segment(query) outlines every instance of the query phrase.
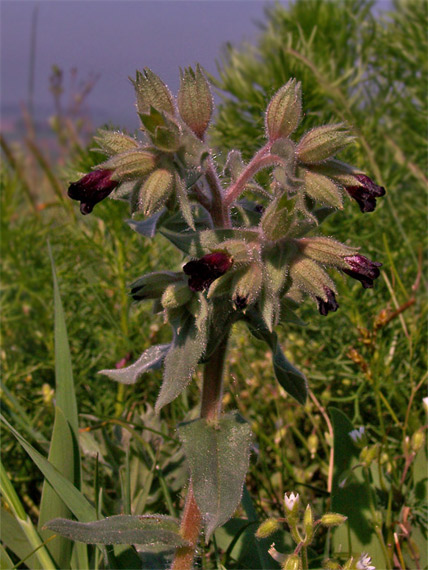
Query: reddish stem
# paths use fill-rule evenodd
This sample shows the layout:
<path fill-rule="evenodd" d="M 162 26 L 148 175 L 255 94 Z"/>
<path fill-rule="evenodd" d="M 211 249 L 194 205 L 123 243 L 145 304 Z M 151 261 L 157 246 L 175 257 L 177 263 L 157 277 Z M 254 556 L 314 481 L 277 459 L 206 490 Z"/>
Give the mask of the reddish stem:
<path fill-rule="evenodd" d="M 228 333 L 213 353 L 209 361 L 205 364 L 204 371 L 202 394 L 201 410 L 200 417 L 205 419 L 214 420 L 220 417 L 221 409 L 221 405 L 223 386 L 223 374 L 228 338 Z M 191 570 L 196 547 L 202 524 L 202 519 L 194 497 L 191 481 L 190 483 L 181 522 L 180 532 L 183 538 L 189 542 L 190 546 L 177 549 L 171 570 Z"/>

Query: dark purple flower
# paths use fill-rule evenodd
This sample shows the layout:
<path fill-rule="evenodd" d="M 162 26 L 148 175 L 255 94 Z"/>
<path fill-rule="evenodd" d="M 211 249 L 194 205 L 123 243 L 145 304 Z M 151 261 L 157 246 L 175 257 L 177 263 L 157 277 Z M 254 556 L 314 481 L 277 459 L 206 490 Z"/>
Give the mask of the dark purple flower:
<path fill-rule="evenodd" d="M 335 312 L 340 307 L 336 300 L 334 291 L 327 287 L 324 287 L 325 293 L 326 293 L 327 301 L 319 297 L 315 297 L 318 305 L 318 309 L 321 315 L 326 316 L 330 311 Z"/>
<path fill-rule="evenodd" d="M 183 270 L 185 274 L 190 276 L 188 282 L 189 286 L 192 291 L 201 291 L 208 288 L 214 280 L 218 278 L 228 271 L 232 265 L 233 261 L 229 255 L 221 252 L 215 252 L 204 256 L 198 260 L 191 261 L 184 265 Z"/>
<path fill-rule="evenodd" d="M 349 195 L 357 201 L 362 212 L 371 212 L 375 210 L 376 206 L 376 198 L 385 195 L 385 188 L 380 186 L 375 183 L 367 176 L 363 174 L 355 174 L 354 177 L 361 185 L 351 186 L 346 186 L 345 188 Z"/>
<path fill-rule="evenodd" d="M 112 170 L 95 170 L 87 174 L 76 182 L 70 184 L 68 191 L 68 195 L 71 199 L 76 200 L 81 202 L 80 206 L 80 210 L 83 215 L 91 213 L 95 205 L 107 197 L 117 186 L 118 182 L 111 179 Z"/>
<path fill-rule="evenodd" d="M 243 310 L 247 307 L 248 303 L 248 301 L 247 297 L 243 297 L 238 295 L 234 298 L 234 304 L 236 309 L 239 310 Z"/>
<path fill-rule="evenodd" d="M 378 268 L 382 266 L 382 263 L 372 261 L 362 255 L 356 254 L 357 255 L 349 256 L 344 258 L 350 269 L 343 269 L 344 272 L 350 276 L 358 280 L 362 283 L 363 288 L 373 288 L 373 280 L 380 276 L 380 272 Z"/>

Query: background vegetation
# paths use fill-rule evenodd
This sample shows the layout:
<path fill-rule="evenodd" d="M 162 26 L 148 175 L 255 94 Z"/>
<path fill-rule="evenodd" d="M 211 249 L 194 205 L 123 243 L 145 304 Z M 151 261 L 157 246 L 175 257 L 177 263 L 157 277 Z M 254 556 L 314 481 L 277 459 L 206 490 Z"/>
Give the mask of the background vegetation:
<path fill-rule="evenodd" d="M 418 0 L 395 3 L 393 12 L 374 19 L 370 2 L 363 0 L 332 1 L 298 0 L 287 7 L 279 4 L 267 9 L 257 46 L 226 47 L 215 83 L 223 97 L 210 135 L 221 162 L 234 147 L 248 158 L 263 142 L 263 111 L 274 92 L 292 76 L 302 81 L 305 117 L 300 130 L 328 122 L 347 122 L 359 138 L 344 159 L 356 165 L 388 190 L 374 213 L 362 215 L 354 202 L 325 222 L 325 233 L 360 246 L 364 255 L 383 263 L 382 278 L 363 295 L 360 283 L 338 282 L 340 311 L 323 318 L 309 300 L 298 313 L 307 324 L 278 331 L 288 356 L 307 376 L 312 394 L 306 407 L 300 407 L 279 389 L 272 376 L 269 355 L 247 337 L 243 327 L 236 328 L 231 347 L 225 408 L 237 408 L 251 423 L 257 442 L 247 483 L 259 519 L 283 515 L 283 492 L 295 490 L 320 513 L 334 507 L 349 515 L 346 496 L 336 503 L 330 492 L 337 485 L 332 468 L 333 423 L 354 427 L 364 426 L 375 460 L 366 467 L 358 467 L 358 455 L 348 462 L 360 494 L 367 533 L 356 533 L 353 542 L 372 555 L 377 568 L 386 568 L 388 555 L 393 568 L 426 568 L 426 452 L 423 438 L 426 416 L 421 402 L 426 393 L 426 302 L 422 256 L 426 244 L 427 4 Z M 137 235 L 124 221 L 129 215 L 124 204 L 104 201 L 91 216 L 81 217 L 66 196 L 66 184 L 100 160 L 74 118 L 57 114 L 51 122 L 58 141 L 53 152 L 40 143 L 29 119 L 26 139 L 12 145 L 3 140 L 1 225 L 3 270 L 2 289 L 2 395 L 4 416 L 43 454 L 47 453 L 53 420 L 55 391 L 52 277 L 47 242 L 52 246 L 66 318 L 80 418 L 80 442 L 84 456 L 83 492 L 93 502 L 101 488 L 103 514 L 164 512 L 176 516 L 182 504 L 180 490 L 186 479 L 186 470 L 173 427 L 196 412 L 198 382 L 157 417 L 151 412 L 160 384 L 160 372 L 149 373 L 135 387 L 116 386 L 96 371 L 135 358 L 151 344 L 169 338 L 160 318 L 151 316 L 148 305 L 131 305 L 126 286 L 141 274 L 158 268 L 179 269 L 183 259 L 161 237 L 153 243 Z M 42 476 L 16 440 L 3 429 L 3 463 L 19 497 L 33 520 L 38 520 Z M 247 568 L 252 566 L 242 512 L 201 551 L 201 567 Z M 333 539 L 320 534 L 311 553 L 311 567 L 320 569 L 323 559 L 334 554 L 342 537 L 337 532 Z M 278 549 L 292 548 L 286 531 L 274 538 Z M 17 564 L 21 555 L 9 548 L 8 555 Z"/>

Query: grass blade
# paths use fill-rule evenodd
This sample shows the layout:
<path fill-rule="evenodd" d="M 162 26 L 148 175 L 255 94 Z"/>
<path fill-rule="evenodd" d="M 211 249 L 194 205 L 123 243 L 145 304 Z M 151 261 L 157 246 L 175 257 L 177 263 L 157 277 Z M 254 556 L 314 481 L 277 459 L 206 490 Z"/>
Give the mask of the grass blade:
<path fill-rule="evenodd" d="M 53 466 L 78 489 L 80 488 L 80 458 L 78 442 L 78 416 L 68 339 L 65 320 L 53 258 L 49 243 L 48 245 L 52 268 L 54 293 L 55 321 L 55 362 L 56 396 L 55 417 L 48 459 Z M 52 536 L 52 532 L 48 530 L 42 530 L 45 523 L 54 518 L 60 517 L 67 518 L 71 516 L 71 512 L 52 486 L 45 479 L 43 487 L 38 527 L 41 535 L 45 540 Z M 69 568 L 72 548 L 72 542 L 62 537 L 58 536 L 49 543 L 49 551 L 60 568 Z"/>
<path fill-rule="evenodd" d="M 41 568 L 44 570 L 55 570 L 56 566 L 41 539 L 31 520 L 27 515 L 4 468 L 2 463 L 0 463 L 0 478 L 2 494 L 13 514 L 3 511 L 2 514 L 1 537 L 3 542 L 13 550 L 21 559 L 26 557 L 35 551 L 34 555 L 32 568 Z"/>

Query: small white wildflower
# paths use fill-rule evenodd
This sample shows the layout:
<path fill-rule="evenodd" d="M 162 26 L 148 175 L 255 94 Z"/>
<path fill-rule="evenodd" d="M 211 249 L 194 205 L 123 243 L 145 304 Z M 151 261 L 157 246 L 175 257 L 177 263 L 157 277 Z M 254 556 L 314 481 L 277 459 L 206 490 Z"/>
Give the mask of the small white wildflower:
<path fill-rule="evenodd" d="M 287 511 L 292 511 L 296 503 L 298 503 L 300 498 L 299 493 L 294 494 L 294 492 L 288 494 L 286 493 L 284 496 L 284 501 Z"/>
<path fill-rule="evenodd" d="M 268 551 L 269 555 L 276 561 L 280 564 L 284 562 L 286 558 L 286 555 L 281 553 L 275 549 L 275 543 L 273 542 L 270 547 Z"/>
<path fill-rule="evenodd" d="M 422 401 L 423 401 L 423 406 L 426 412 L 428 413 L 428 397 L 424 397 Z"/>
<path fill-rule="evenodd" d="M 362 425 L 360 428 L 352 430 L 349 434 L 348 434 L 355 443 L 360 441 L 364 437 L 365 431 L 365 429 Z"/>
<path fill-rule="evenodd" d="M 376 570 L 375 566 L 371 565 L 371 557 L 366 553 L 362 553 L 356 565 L 357 570 Z"/>

